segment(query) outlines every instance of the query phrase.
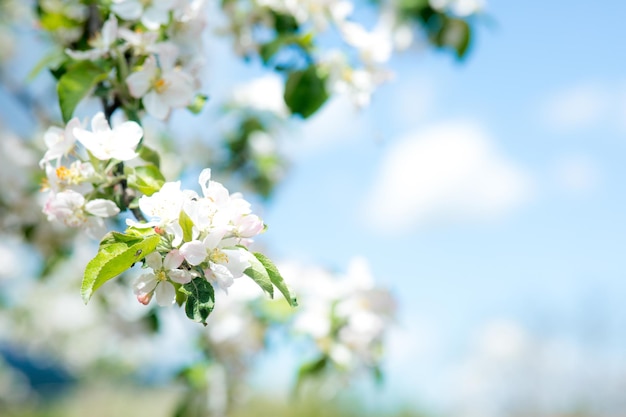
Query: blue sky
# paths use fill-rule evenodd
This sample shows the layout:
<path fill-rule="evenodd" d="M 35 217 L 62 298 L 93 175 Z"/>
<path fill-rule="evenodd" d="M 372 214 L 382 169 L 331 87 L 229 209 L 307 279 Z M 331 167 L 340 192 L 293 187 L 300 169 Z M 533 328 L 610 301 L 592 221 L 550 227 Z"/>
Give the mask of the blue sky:
<path fill-rule="evenodd" d="M 426 400 L 445 397 L 453 387 L 440 374 L 466 359 L 482 329 L 494 321 L 506 320 L 541 341 L 563 340 L 582 350 L 590 368 L 594 356 L 617 355 L 615 361 L 623 368 L 626 315 L 623 298 L 625 292 L 626 206 L 623 155 L 626 148 L 626 61 L 619 46 L 626 33 L 621 21 L 626 12 L 626 5 L 618 1 L 589 2 L 491 1 L 487 10 L 492 22 L 480 25 L 470 58 L 460 64 L 448 55 L 433 52 L 401 54 L 391 62 L 397 78 L 374 96 L 372 107 L 358 114 L 342 103 L 332 103 L 313 120 L 314 128 L 304 127 L 302 141 L 308 145 L 323 138 L 304 152 L 294 151 L 292 171 L 264 216 L 270 227 L 266 239 L 277 255 L 325 264 L 341 270 L 352 255 L 366 255 L 378 281 L 393 288 L 401 304 L 399 327 L 404 339 L 397 343 L 415 348 L 389 359 L 389 379 L 408 394 L 416 392 Z M 401 182 L 412 176 L 416 194 L 432 192 L 434 197 L 410 203 L 411 196 L 395 197 L 392 206 L 408 205 L 407 210 L 380 209 L 368 218 L 363 212 L 380 197 L 374 184 L 382 178 Z M 437 134 L 444 140 L 462 129 L 476 129 L 475 138 L 436 146 Z M 384 170 L 402 163 L 392 158 L 394 152 L 407 158 L 404 180 Z M 403 213 L 408 226 L 393 233 L 383 232 L 386 223 L 397 224 L 393 214 Z M 466 146 L 468 155 L 476 147 L 485 147 L 474 160 L 456 154 Z M 451 175 L 451 182 L 421 181 L 421 176 Z M 411 158 L 423 166 L 434 160 L 433 168 L 411 170 Z M 455 171 L 455 157 L 474 167 Z M 585 334 L 590 327 L 601 334 L 593 341 Z M 427 156 L 409 154 L 422 150 Z"/>

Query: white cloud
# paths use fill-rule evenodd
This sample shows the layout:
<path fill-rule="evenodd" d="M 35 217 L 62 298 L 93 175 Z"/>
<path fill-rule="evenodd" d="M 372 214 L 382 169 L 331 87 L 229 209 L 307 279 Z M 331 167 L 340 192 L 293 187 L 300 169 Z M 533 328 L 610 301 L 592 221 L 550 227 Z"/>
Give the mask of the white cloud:
<path fill-rule="evenodd" d="M 474 341 L 474 346 L 469 349 L 450 375 L 449 403 L 453 409 L 452 415 L 489 417 L 516 415 L 551 416 L 563 414 L 575 407 L 583 406 L 589 411 L 589 415 L 618 415 L 622 407 L 625 362 L 606 348 L 595 343 L 589 344 L 573 335 L 561 334 L 538 334 L 527 329 L 520 323 L 510 319 L 494 319 L 483 324 Z"/>
<path fill-rule="evenodd" d="M 611 106 L 615 104 L 615 98 L 607 87 L 601 84 L 593 83 L 586 83 L 572 86 L 556 92 L 547 97 L 540 108 L 545 122 L 550 126 L 558 130 L 575 130 L 594 126 L 603 121 L 611 110 Z"/>
<path fill-rule="evenodd" d="M 561 157 L 555 162 L 554 171 L 555 180 L 559 188 L 569 192 L 578 193 L 584 193 L 590 191 L 597 185 L 599 178 L 599 171 L 597 165 L 589 157 L 582 155 L 567 155 Z"/>
<path fill-rule="evenodd" d="M 525 202 L 530 197 L 530 176 L 499 153 L 486 133 L 475 123 L 453 122 L 434 126 L 426 130 L 413 133 L 394 144 L 384 157 L 372 188 L 364 204 L 366 222 L 374 228 L 392 234 L 399 234 L 409 232 L 416 227 L 432 222 L 466 220 L 480 220 L 503 214 Z"/>
<path fill-rule="evenodd" d="M 303 121 L 290 126 L 293 130 L 288 133 L 296 139 L 285 142 L 286 151 L 294 157 L 307 156 L 313 153 L 323 152 L 338 146 L 351 142 L 368 139 L 367 119 L 362 117 L 363 113 L 358 110 L 347 97 L 341 96 L 330 100 L 314 115 Z"/>

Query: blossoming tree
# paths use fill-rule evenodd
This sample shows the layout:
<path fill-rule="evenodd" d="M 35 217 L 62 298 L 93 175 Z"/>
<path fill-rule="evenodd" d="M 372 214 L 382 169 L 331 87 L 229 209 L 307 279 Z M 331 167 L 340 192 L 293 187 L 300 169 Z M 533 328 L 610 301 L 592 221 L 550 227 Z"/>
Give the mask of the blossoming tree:
<path fill-rule="evenodd" d="M 98 246 L 85 245 L 89 261 L 81 264 L 82 284 L 69 280 L 58 286 L 64 293 L 75 283 L 84 303 L 100 299 L 97 307 L 91 303 L 84 309 L 100 312 L 55 340 L 56 332 L 48 335 L 59 356 L 73 352 L 66 346 L 81 338 L 99 339 L 92 329 L 101 324 L 115 334 L 128 334 L 123 329 L 134 328 L 133 338 L 117 338 L 131 344 L 144 335 L 149 338 L 162 320 L 160 308 L 178 304 L 190 320 L 203 324 L 188 333 L 189 345 L 201 346 L 199 359 L 185 363 L 180 372 L 188 388 L 175 415 L 188 416 L 225 413 L 233 392 L 251 360 L 267 345 L 264 336 L 268 328 L 281 328 L 294 337 L 307 337 L 316 352 L 298 369 L 298 385 L 308 377 L 335 371 L 347 376 L 364 367 L 378 375 L 385 329 L 393 316 L 394 303 L 388 291 L 376 287 L 364 260 L 353 260 L 343 280 L 317 267 L 304 269 L 287 262 L 277 266 L 264 252 L 254 249 L 253 240 L 267 228 L 240 192 L 233 193 L 214 178 L 214 172 L 229 173 L 251 192 L 269 198 L 286 162 L 278 152 L 274 133 L 292 117 L 307 118 L 315 114 L 333 95 L 348 95 L 356 107 L 366 106 L 377 87 L 392 75 L 385 65 L 393 52 L 417 41 L 453 52 L 460 60 L 466 55 L 471 39 L 471 24 L 481 5 L 477 0 L 380 0 L 364 6 L 378 12 L 379 20 L 370 31 L 355 18 L 355 4 L 349 0 L 225 0 L 218 2 L 199 0 L 41 0 L 32 5 L 33 15 L 25 14 L 23 2 L 2 2 L 3 32 L 14 37 L 20 21 L 31 19 L 48 40 L 49 51 L 32 73 L 46 69 L 55 84 L 59 113 L 47 111 L 45 101 L 26 87 L 17 86 L 11 93 L 44 127 L 33 142 L 25 142 L 7 134 L 2 143 L 0 170 L 25 172 L 40 168 L 45 198 L 40 213 L 22 210 L 41 198 L 27 182 L 13 182 L 14 195 L 1 199 L 3 235 L 38 252 L 42 269 L 29 290 L 33 295 L 66 266 L 74 272 L 81 242 L 99 242 Z M 210 99 L 201 77 L 205 54 L 202 38 L 207 34 L 228 39 L 236 54 L 245 60 L 255 60 L 281 78 L 268 89 L 283 92 L 277 105 L 249 97 L 250 86 L 234 92 L 221 114 L 236 121 L 221 142 L 221 159 L 200 171 L 194 188 L 183 188 L 184 180 L 165 177 L 177 161 L 195 158 L 182 148 L 169 153 L 176 139 L 150 137 L 144 125 L 151 120 L 167 121 L 174 111 L 200 112 Z M 10 297 L 7 302 L 15 314 L 24 314 L 27 327 L 8 322 L 7 334 L 25 344 L 32 343 L 39 331 L 34 312 L 43 304 L 35 297 Z M 128 307 L 125 293 L 131 293 L 143 310 L 128 317 L 118 313 Z M 222 398 L 206 398 L 211 383 L 229 386 Z M 99 107 L 84 121 L 75 114 L 89 102 Z M 94 349 L 82 368 L 101 359 L 106 354 Z M 14 80 L 4 69 L 0 74 L 9 87 Z M 47 288 L 48 301 L 56 296 Z M 279 293 L 285 301 L 272 300 Z M 153 324 L 137 328 L 137 322 Z"/>

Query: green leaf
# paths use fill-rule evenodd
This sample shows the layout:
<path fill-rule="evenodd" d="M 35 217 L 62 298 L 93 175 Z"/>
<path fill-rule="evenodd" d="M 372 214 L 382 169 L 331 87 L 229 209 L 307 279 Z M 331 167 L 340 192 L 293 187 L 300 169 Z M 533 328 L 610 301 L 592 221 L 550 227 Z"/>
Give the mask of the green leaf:
<path fill-rule="evenodd" d="M 442 25 L 439 31 L 435 36 L 435 44 L 440 47 L 453 49 L 458 59 L 462 59 L 466 56 L 471 40 L 471 30 L 469 24 L 465 21 L 461 19 L 455 18 L 444 17 Z"/>
<path fill-rule="evenodd" d="M 194 114 L 198 114 L 201 112 L 205 105 L 208 100 L 208 96 L 206 95 L 201 94 L 197 94 L 191 104 L 187 106 L 187 109 L 193 113 Z"/>
<path fill-rule="evenodd" d="M 264 265 L 258 260 L 256 256 L 252 256 L 250 260 L 251 266 L 243 272 L 244 274 L 251 278 L 255 282 L 273 299 L 273 295 L 274 289 L 268 273 Z"/>
<path fill-rule="evenodd" d="M 134 263 L 139 261 L 149 254 L 154 252 L 160 240 L 160 236 L 154 234 L 144 237 L 127 235 L 122 233 L 114 232 L 109 232 L 101 241 L 98 253 L 87 265 L 85 270 L 81 288 L 81 294 L 84 302 L 87 303 L 95 291 L 106 282 L 122 273 L 131 267 Z"/>
<path fill-rule="evenodd" d="M 260 47 L 259 53 L 264 64 L 268 64 L 272 57 L 285 45 L 284 38 L 279 36 L 271 41 L 263 44 Z"/>
<path fill-rule="evenodd" d="M 261 253 L 256 252 L 253 253 L 256 258 L 263 266 L 265 268 L 270 280 L 279 290 L 287 301 L 292 307 L 296 307 L 298 305 L 297 300 L 295 296 L 286 284 L 283 278 L 277 268 L 271 260 Z"/>
<path fill-rule="evenodd" d="M 187 295 L 185 310 L 187 317 L 194 321 L 207 325 L 206 320 L 213 310 L 215 301 L 214 290 L 211 284 L 204 277 L 197 277 L 179 288 L 180 291 Z"/>
<path fill-rule="evenodd" d="M 285 102 L 293 114 L 297 114 L 305 118 L 307 118 L 312 115 L 326 102 L 329 97 L 326 87 L 326 77 L 319 75 L 315 66 L 311 65 L 307 69 L 292 72 L 289 76 L 286 82 L 284 96 Z"/>
<path fill-rule="evenodd" d="M 156 165 L 146 165 L 144 166 L 139 166 L 134 168 L 126 168 L 128 186 L 138 190 L 145 195 L 150 196 L 161 189 L 166 180 Z"/>
<path fill-rule="evenodd" d="M 71 119 L 75 109 L 79 103 L 93 88 L 98 83 L 106 79 L 109 72 L 89 61 L 83 61 L 71 66 L 60 78 L 57 87 L 57 91 L 59 98 L 59 102 L 64 122 L 66 123 Z"/>
<path fill-rule="evenodd" d="M 181 226 L 183 233 L 183 239 L 185 242 L 189 242 L 193 240 L 193 228 L 194 224 L 190 217 L 188 216 L 184 210 L 181 210 L 179 217 L 179 225 Z"/>
<path fill-rule="evenodd" d="M 60 12 L 55 12 L 51 13 L 46 13 L 42 15 L 40 22 L 41 27 L 47 31 L 51 31 L 51 32 L 62 29 L 66 29 L 79 26 L 79 23 L 75 20 L 71 19 L 64 14 Z"/>
<path fill-rule="evenodd" d="M 160 169 L 160 157 L 159 153 L 145 145 L 142 144 L 138 151 L 139 155 L 141 159 L 154 165 Z"/>

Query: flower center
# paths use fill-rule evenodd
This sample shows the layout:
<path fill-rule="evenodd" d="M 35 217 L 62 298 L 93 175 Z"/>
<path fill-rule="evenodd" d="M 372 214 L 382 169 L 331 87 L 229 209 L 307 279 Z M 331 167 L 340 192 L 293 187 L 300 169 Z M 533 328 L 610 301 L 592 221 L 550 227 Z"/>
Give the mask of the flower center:
<path fill-rule="evenodd" d="M 154 83 L 154 88 L 158 93 L 162 93 L 167 89 L 169 85 L 165 79 L 161 78 Z"/>
<path fill-rule="evenodd" d="M 161 269 L 160 271 L 156 272 L 155 276 L 157 281 L 162 282 L 167 280 L 167 275 L 165 271 L 166 270 Z"/>
<path fill-rule="evenodd" d="M 214 248 L 209 254 L 209 260 L 215 263 L 228 263 L 228 256 L 217 248 Z"/>
<path fill-rule="evenodd" d="M 59 179 L 59 180 L 64 181 L 68 180 L 70 178 L 71 172 L 68 168 L 64 166 L 59 166 L 61 167 L 56 168 L 56 174 Z"/>

